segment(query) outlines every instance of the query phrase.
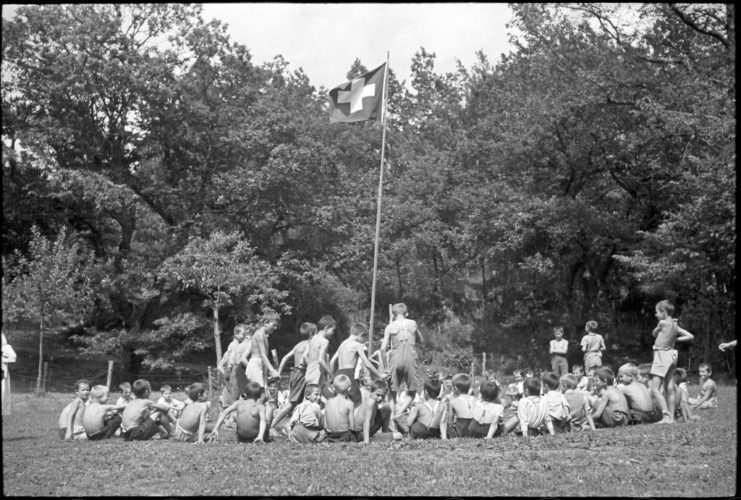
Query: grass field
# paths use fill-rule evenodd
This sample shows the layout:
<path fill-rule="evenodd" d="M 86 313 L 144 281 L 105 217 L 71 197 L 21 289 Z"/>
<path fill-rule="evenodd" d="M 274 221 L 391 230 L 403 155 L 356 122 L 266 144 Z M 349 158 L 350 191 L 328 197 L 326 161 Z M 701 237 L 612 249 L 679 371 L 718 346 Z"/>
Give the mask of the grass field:
<path fill-rule="evenodd" d="M 53 393 L 41 398 L 29 393 L 13 394 L 13 414 L 2 418 L 3 492 L 4 496 L 148 496 L 233 495 L 262 496 L 298 495 L 387 496 L 534 496 L 728 497 L 736 495 L 737 441 L 737 387 L 724 386 L 720 388 L 720 408 L 700 412 L 701 420 L 673 425 L 651 425 L 523 439 L 512 435 L 490 441 L 466 439 L 445 441 L 419 441 L 302 445 L 281 441 L 260 445 L 237 443 L 231 432 L 222 429 L 220 442 L 199 445 L 168 441 L 126 442 L 119 438 L 101 442 L 62 442 L 57 435 L 57 417 L 72 395 Z"/>

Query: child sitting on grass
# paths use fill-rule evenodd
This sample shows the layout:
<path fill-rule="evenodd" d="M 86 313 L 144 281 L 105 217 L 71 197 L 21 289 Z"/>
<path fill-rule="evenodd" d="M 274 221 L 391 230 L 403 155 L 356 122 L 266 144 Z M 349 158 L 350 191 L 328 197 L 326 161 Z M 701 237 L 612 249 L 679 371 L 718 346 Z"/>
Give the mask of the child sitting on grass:
<path fill-rule="evenodd" d="M 132 392 L 131 384 L 128 382 L 124 382 L 119 385 L 120 392 L 121 390 L 121 395 L 116 402 L 116 406 L 125 406 L 134 399 Z"/>
<path fill-rule="evenodd" d="M 163 385 L 160 389 L 161 396 L 156 403 L 165 404 L 169 406 L 170 417 L 172 421 L 176 421 L 180 416 L 181 413 L 185 406 L 184 403 L 176 399 L 172 395 L 172 389 L 170 385 Z"/>
<path fill-rule="evenodd" d="M 560 381 L 558 375 L 552 372 L 546 372 L 542 378 L 543 389 L 545 393 L 542 398 L 547 403 L 550 416 L 556 433 L 564 433 L 570 431 L 570 405 L 563 393 L 559 391 Z"/>
<path fill-rule="evenodd" d="M 467 429 L 467 435 L 474 438 L 480 438 L 489 439 L 501 435 L 502 431 L 501 423 L 504 411 L 504 406 L 498 402 L 499 386 L 495 381 L 486 380 L 481 383 L 480 390 L 480 398 L 474 401 L 472 412 L 472 417 Z"/>
<path fill-rule="evenodd" d="M 402 436 L 397 432 L 391 432 L 389 426 L 391 411 L 390 407 L 382 404 L 388 393 L 388 386 L 384 379 L 376 379 L 371 382 L 369 386 L 361 386 L 362 403 L 355 410 L 355 431 L 356 437 L 366 443 L 376 434 L 379 439 L 390 440 L 400 440 Z"/>
<path fill-rule="evenodd" d="M 151 392 L 150 383 L 145 379 L 139 379 L 134 382 L 132 389 L 135 399 L 126 405 L 123 411 L 121 429 L 121 433 L 126 441 L 139 440 L 148 440 L 159 433 L 161 438 L 166 439 L 172 435 L 173 423 L 169 415 L 169 405 L 157 403 L 149 399 Z"/>
<path fill-rule="evenodd" d="M 348 394 L 352 384 L 350 377 L 342 373 L 334 377 L 333 384 L 335 395 L 328 399 L 325 406 L 324 415 L 324 422 L 326 433 L 325 442 L 353 442 L 358 440 L 353 430 L 356 427 L 353 401 L 348 398 Z"/>
<path fill-rule="evenodd" d="M 443 407 L 436 398 L 440 392 L 441 384 L 439 378 L 430 378 L 424 384 L 424 396 L 422 401 L 412 409 L 407 421 L 409 428 L 409 436 L 413 439 L 431 439 L 440 438 L 440 424 L 443 411 Z"/>
<path fill-rule="evenodd" d="M 91 386 L 89 381 L 85 379 L 81 379 L 75 382 L 75 398 L 69 403 L 65 407 L 62 411 L 59 418 L 59 434 L 62 439 L 67 440 L 78 440 L 87 438 L 82 421 L 83 414 L 90 395 Z"/>
<path fill-rule="evenodd" d="M 604 367 L 599 367 L 596 372 L 593 382 L 601 398 L 597 404 L 593 416 L 595 423 L 598 427 L 614 427 L 627 425 L 629 420 L 628 407 L 627 401 L 625 397 L 614 385 L 614 374 L 611 369 Z"/>
<path fill-rule="evenodd" d="M 689 422 L 693 417 L 691 414 L 689 402 L 689 394 L 687 384 L 687 373 L 685 369 L 681 368 L 675 368 L 674 375 L 675 396 L 675 400 L 677 404 L 674 417 L 676 419 L 680 418 L 685 422 Z"/>
<path fill-rule="evenodd" d="M 204 443 L 204 433 L 212 428 L 207 422 L 208 410 L 210 406 L 208 399 L 208 393 L 204 385 L 200 383 L 195 383 L 187 387 L 188 398 L 192 403 L 185 405 L 176 423 L 173 438 L 178 441 Z"/>
<path fill-rule="evenodd" d="M 538 436 L 547 432 L 552 435 L 555 433 L 547 402 L 540 397 L 542 381 L 533 377 L 529 377 L 524 380 L 523 385 L 525 396 L 518 404 L 517 415 L 510 418 L 505 424 L 503 430 L 504 434 L 511 432 L 512 430 L 526 438 L 530 436 Z"/>
<path fill-rule="evenodd" d="M 571 431 L 580 431 L 588 429 L 595 430 L 595 426 L 592 416 L 592 408 L 587 398 L 585 393 L 577 388 L 579 381 L 577 375 L 572 373 L 564 375 L 560 378 L 560 388 L 569 405 L 569 422 Z"/>
<path fill-rule="evenodd" d="M 92 440 L 99 440 L 113 437 L 121 424 L 122 418 L 118 410 L 122 410 L 126 406 L 111 405 L 107 404 L 109 393 L 108 387 L 101 385 L 95 385 L 90 392 L 90 400 L 82 416 L 82 424 L 85 429 L 87 439 Z"/>
<path fill-rule="evenodd" d="M 589 392 L 589 388 L 590 382 L 589 377 L 585 374 L 584 370 L 583 365 L 579 364 L 572 365 L 572 373 L 577 379 L 577 385 L 576 389 L 587 392 Z"/>
<path fill-rule="evenodd" d="M 704 409 L 717 408 L 718 402 L 717 391 L 717 387 L 715 383 L 710 377 L 712 373 L 712 369 L 710 363 L 702 363 L 699 367 L 700 383 L 701 385 L 699 394 L 697 398 L 689 398 L 690 409 Z"/>
<path fill-rule="evenodd" d="M 444 424 L 441 428 L 441 439 L 467 437 L 469 436 L 468 429 L 473 417 L 473 410 L 476 399 L 474 396 L 469 394 L 470 386 L 470 377 L 464 373 L 459 373 L 452 377 L 452 393 L 445 396 L 442 401 L 445 405 L 444 413 L 442 419 Z"/>
<path fill-rule="evenodd" d="M 226 418 L 234 412 L 236 412 L 236 438 L 239 443 L 252 443 L 265 442 L 267 430 L 266 413 L 266 408 L 261 402 L 263 391 L 262 387 L 256 382 L 248 382 L 245 387 L 245 391 L 238 400 L 220 412 L 213 429 L 207 438 L 210 440 L 217 440 L 219 428 Z"/>
<path fill-rule="evenodd" d="M 289 428 L 288 435 L 290 441 L 301 443 L 316 443 L 323 442 L 326 436 L 324 428 L 324 415 L 319 403 L 321 396 L 321 387 L 317 384 L 306 384 L 305 391 L 305 400 L 295 408 L 289 421 Z"/>
<path fill-rule="evenodd" d="M 654 402 L 647 385 L 638 381 L 639 371 L 635 364 L 631 363 L 626 363 L 619 368 L 618 373 L 618 389 L 625 397 L 628 406 L 629 422 L 632 425 L 644 423 L 651 423 L 659 421 L 662 417 L 660 410 L 656 411 L 658 407 Z M 650 369 L 650 365 L 648 365 L 645 373 L 647 378 Z"/>

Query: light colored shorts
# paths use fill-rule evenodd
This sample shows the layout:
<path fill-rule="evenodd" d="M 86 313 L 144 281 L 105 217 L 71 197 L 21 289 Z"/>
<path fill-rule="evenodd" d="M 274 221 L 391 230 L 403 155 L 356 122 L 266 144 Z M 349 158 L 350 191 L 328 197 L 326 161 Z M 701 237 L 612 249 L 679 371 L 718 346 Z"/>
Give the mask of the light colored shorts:
<path fill-rule="evenodd" d="M 248 381 L 258 383 L 263 389 L 266 385 L 265 381 L 264 370 L 262 360 L 258 357 L 251 357 L 248 362 L 245 373 Z"/>
<path fill-rule="evenodd" d="M 654 375 L 665 378 L 670 369 L 677 365 L 678 351 L 674 349 L 668 350 L 661 350 L 655 349 L 653 360 L 650 371 L 650 375 Z"/>

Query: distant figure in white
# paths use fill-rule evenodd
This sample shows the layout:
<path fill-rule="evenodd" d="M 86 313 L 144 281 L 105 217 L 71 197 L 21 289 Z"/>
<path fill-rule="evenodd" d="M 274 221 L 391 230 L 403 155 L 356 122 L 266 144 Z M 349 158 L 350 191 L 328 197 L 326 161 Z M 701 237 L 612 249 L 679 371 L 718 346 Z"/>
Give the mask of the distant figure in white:
<path fill-rule="evenodd" d="M 2 333 L 2 414 L 3 416 L 11 414 L 11 402 L 10 379 L 9 369 L 7 365 L 16 361 L 16 353 L 7 341 L 4 333 Z"/>

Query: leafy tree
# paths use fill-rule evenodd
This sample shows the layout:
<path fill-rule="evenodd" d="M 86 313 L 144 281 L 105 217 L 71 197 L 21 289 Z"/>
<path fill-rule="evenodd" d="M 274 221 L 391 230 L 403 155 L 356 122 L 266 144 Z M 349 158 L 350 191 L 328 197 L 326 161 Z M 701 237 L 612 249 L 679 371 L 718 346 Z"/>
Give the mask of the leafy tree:
<path fill-rule="evenodd" d="M 80 244 L 68 242 L 64 228 L 53 242 L 43 236 L 38 228 L 34 226 L 31 230 L 32 235 L 27 257 L 17 252 L 13 258 L 3 258 L 3 279 L 2 296 L 3 318 L 4 322 L 11 322 L 22 318 L 39 324 L 39 361 L 36 393 L 41 391 L 44 334 L 48 331 L 55 331 L 62 327 L 71 327 L 84 322 L 92 307 L 92 290 L 85 268 L 91 257 L 80 250 Z"/>

